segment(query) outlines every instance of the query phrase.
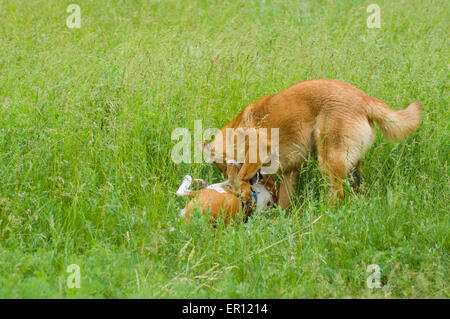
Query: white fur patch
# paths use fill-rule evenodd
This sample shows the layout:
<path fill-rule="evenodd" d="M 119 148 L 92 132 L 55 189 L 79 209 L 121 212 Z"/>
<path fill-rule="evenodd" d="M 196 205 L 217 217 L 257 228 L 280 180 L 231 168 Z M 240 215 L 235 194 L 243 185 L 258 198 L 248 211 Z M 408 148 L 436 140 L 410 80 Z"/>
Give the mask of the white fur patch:
<path fill-rule="evenodd" d="M 208 189 L 216 191 L 220 193 L 225 193 L 227 192 L 224 188 L 225 185 L 229 185 L 229 183 L 230 182 L 226 181 L 221 183 L 212 184 L 206 187 L 206 189 Z"/>
<path fill-rule="evenodd" d="M 256 193 L 257 199 L 256 210 L 259 211 L 267 209 L 270 203 L 271 205 L 272 201 L 272 197 L 268 190 L 261 184 L 253 184 L 252 186 L 251 184 L 251 189 Z"/>

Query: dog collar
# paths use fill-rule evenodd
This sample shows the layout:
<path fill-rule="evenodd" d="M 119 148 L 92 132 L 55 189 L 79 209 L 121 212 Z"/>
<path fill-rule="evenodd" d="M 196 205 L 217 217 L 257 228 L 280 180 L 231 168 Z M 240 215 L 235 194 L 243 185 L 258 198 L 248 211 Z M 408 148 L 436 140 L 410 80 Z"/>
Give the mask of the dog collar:
<path fill-rule="evenodd" d="M 255 203 L 257 203 L 257 199 L 258 200 L 256 192 L 252 190 L 253 200 L 254 198 Z"/>

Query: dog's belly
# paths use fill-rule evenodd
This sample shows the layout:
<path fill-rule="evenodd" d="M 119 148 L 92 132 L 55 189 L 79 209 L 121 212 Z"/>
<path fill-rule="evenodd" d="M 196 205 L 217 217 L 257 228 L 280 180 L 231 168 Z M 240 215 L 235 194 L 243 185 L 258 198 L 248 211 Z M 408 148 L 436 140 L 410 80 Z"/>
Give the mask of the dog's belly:
<path fill-rule="evenodd" d="M 302 122 L 299 119 L 298 125 L 289 127 L 289 129 L 280 129 L 279 145 L 280 145 L 278 157 L 280 162 L 280 169 L 286 172 L 297 168 L 306 160 L 308 156 L 315 149 L 314 140 L 314 122 Z"/>

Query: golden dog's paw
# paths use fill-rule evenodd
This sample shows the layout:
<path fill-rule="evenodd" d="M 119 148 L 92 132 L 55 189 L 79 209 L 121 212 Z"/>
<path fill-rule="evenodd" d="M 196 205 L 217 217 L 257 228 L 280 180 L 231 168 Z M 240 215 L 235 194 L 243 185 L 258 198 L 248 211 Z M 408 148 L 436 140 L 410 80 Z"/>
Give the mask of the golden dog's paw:
<path fill-rule="evenodd" d="M 242 182 L 240 186 L 240 197 L 243 202 L 246 202 L 252 199 L 252 191 L 249 183 Z"/>

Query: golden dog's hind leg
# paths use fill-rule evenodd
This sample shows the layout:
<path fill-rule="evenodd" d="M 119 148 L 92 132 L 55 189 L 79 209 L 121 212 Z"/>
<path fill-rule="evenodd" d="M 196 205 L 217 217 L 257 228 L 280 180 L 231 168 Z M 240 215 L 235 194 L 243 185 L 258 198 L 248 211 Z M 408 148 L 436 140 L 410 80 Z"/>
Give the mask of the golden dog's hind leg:
<path fill-rule="evenodd" d="M 320 165 L 322 171 L 326 176 L 328 183 L 330 187 L 329 195 L 330 199 L 334 199 L 337 195 L 340 199 L 344 198 L 343 185 L 343 179 L 345 179 L 347 172 L 346 166 L 344 161 L 340 155 L 335 153 L 336 157 L 330 157 L 319 162 L 319 167 Z"/>
<path fill-rule="evenodd" d="M 343 180 L 348 173 L 345 158 L 346 158 L 344 150 L 343 138 L 338 127 L 339 123 L 330 120 L 330 117 L 323 117 L 318 120 L 318 125 L 316 129 L 316 136 L 315 136 L 318 153 L 318 160 L 320 169 L 325 176 L 329 187 L 329 199 L 333 199 L 337 197 L 342 198 L 344 197 L 343 186 Z"/>
<path fill-rule="evenodd" d="M 344 197 L 343 186 L 343 180 L 347 176 L 348 170 L 348 166 L 345 159 L 346 159 L 345 153 L 343 150 L 343 144 L 339 134 L 337 131 L 331 131 L 332 134 L 329 133 L 321 134 L 317 140 L 318 150 L 318 156 L 319 166 L 322 172 L 326 176 L 327 183 L 330 188 L 329 193 L 329 198 L 333 199 L 337 197 L 342 198 Z"/>
<path fill-rule="evenodd" d="M 330 199 L 337 197 L 344 198 L 343 181 L 350 172 L 353 185 L 357 188 L 361 182 L 361 169 L 360 162 L 367 150 L 371 145 L 375 136 L 375 128 L 365 119 L 356 119 L 350 120 L 341 114 L 330 114 L 329 116 L 318 119 L 315 138 L 318 152 L 319 164 L 321 170 L 326 177 L 330 190 L 329 195 Z"/>

